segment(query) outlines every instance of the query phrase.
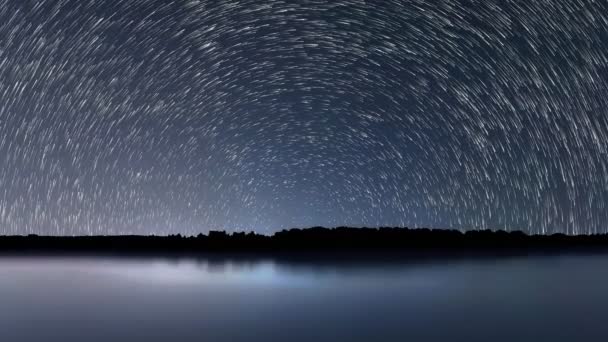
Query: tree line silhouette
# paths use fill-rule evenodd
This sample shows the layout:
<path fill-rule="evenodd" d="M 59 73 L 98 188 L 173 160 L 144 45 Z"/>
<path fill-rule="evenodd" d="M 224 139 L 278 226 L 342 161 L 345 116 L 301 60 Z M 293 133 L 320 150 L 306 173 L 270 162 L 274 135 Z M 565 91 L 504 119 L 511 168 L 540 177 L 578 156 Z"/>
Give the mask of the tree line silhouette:
<path fill-rule="evenodd" d="M 568 236 L 563 234 L 545 235 L 528 235 L 520 231 L 504 231 L 474 230 L 463 232 L 457 230 L 435 229 L 416 229 L 384 227 L 380 228 L 358 228 L 342 227 L 334 228 L 315 227 L 306 229 L 293 229 L 280 231 L 269 236 L 255 233 L 213 231 L 195 236 L 170 235 L 166 236 L 143 236 L 131 235 L 109 236 L 0 236 L 0 253 L 106 253 L 129 254 L 184 254 L 219 253 L 251 253 L 274 254 L 307 253 L 359 254 L 364 255 L 388 253 L 395 254 L 426 254 L 433 255 L 456 254 L 486 254 L 550 252 L 555 251 L 592 251 L 604 249 L 608 250 L 608 234 Z"/>

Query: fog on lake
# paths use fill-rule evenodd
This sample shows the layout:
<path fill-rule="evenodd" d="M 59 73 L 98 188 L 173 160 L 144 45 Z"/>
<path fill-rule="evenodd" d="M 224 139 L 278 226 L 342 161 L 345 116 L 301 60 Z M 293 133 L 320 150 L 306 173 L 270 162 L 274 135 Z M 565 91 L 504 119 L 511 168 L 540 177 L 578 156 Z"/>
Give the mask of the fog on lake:
<path fill-rule="evenodd" d="M 344 341 L 519 341 L 603 340 L 608 334 L 608 326 L 604 322 L 608 309 L 608 255 L 588 256 L 556 256 L 399 263 L 356 263 L 290 262 L 275 260 L 240 261 L 196 259 L 171 260 L 146 258 L 0 257 L 0 295 L 3 303 L 0 312 L 0 334 L 2 341 Z"/>

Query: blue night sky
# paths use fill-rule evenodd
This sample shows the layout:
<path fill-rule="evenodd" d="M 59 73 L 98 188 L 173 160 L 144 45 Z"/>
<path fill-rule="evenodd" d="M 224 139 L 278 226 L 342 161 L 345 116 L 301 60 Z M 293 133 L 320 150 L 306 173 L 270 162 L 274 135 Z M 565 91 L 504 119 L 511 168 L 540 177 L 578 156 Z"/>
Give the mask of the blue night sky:
<path fill-rule="evenodd" d="M 197 0 L 0 0 L 0 234 L 194 234 L 212 229 L 247 230 L 268 233 L 284 228 L 323 225 L 520 229 L 534 233 L 591 233 L 608 231 L 608 7 L 607 1 L 515 0 L 445 1 L 401 0 Z"/>

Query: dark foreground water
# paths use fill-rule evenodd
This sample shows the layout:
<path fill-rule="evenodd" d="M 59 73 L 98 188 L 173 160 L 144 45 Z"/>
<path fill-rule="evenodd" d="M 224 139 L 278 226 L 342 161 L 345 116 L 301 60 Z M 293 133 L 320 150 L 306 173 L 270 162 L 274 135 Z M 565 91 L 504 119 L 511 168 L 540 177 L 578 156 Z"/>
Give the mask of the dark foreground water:
<path fill-rule="evenodd" d="M 544 257 L 409 264 L 294 264 L 270 261 L 253 263 L 188 260 L 85 258 L 0 258 L 0 341 L 353 341 L 608 341 L 608 256 L 595 256 Z"/>

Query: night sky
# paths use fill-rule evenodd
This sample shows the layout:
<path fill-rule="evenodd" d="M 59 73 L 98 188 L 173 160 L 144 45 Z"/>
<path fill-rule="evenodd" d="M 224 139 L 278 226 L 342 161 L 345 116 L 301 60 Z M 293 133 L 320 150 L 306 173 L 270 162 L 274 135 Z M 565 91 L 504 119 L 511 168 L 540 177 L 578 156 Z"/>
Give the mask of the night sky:
<path fill-rule="evenodd" d="M 476 1 L 366 0 L 0 0 L 0 234 L 195 234 L 213 229 L 246 230 L 268 233 L 284 228 L 323 225 L 436 227 L 466 229 L 519 229 L 534 233 L 594 233 L 608 230 L 608 2 L 576 0 L 482 0 Z"/>

